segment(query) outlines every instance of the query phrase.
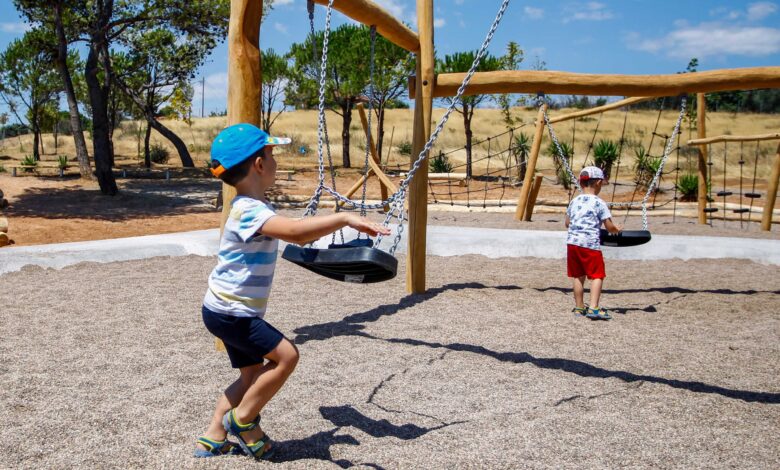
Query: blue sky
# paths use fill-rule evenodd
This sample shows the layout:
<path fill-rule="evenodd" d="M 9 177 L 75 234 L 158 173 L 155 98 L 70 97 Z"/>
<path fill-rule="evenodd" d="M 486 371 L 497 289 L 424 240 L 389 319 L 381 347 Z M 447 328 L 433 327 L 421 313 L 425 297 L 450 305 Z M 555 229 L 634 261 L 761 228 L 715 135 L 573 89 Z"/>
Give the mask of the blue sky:
<path fill-rule="evenodd" d="M 490 49 L 493 54 L 500 55 L 509 41 L 516 41 L 526 52 L 526 61 L 520 68 L 529 68 L 537 56 L 551 70 L 598 73 L 663 74 L 683 71 L 691 57 L 699 58 L 699 70 L 759 66 L 780 65 L 780 1 L 605 0 L 599 1 L 529 1 L 513 0 L 495 36 Z M 437 51 L 440 55 L 479 47 L 500 4 L 500 0 L 435 0 L 435 36 Z M 261 47 L 285 52 L 292 43 L 304 40 L 309 28 L 305 0 L 277 0 L 261 29 Z M 227 47 L 223 43 L 214 51 L 209 60 L 200 70 L 193 107 L 197 114 L 201 107 L 200 78 L 205 77 L 205 111 L 225 109 L 227 81 L 226 66 Z M 0 49 L 4 49 L 8 42 L 22 35 L 26 27 L 15 10 L 11 0 L 0 0 Z M 416 29 L 415 4 L 414 0 L 374 0 L 387 10 Z M 326 8 L 318 6 L 316 11 L 318 27 L 322 27 Z M 334 27 L 350 20 L 338 12 L 334 12 Z"/>

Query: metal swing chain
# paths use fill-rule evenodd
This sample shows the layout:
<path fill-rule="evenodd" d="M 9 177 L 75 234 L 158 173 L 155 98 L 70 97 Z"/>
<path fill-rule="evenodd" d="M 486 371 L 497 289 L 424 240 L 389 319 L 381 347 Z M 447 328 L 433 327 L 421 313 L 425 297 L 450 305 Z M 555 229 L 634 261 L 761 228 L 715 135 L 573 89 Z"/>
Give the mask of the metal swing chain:
<path fill-rule="evenodd" d="M 658 184 L 665 165 L 673 147 L 675 138 L 679 132 L 686 108 L 687 99 L 684 95 L 681 100 L 681 110 L 675 125 L 672 135 L 668 141 L 660 164 L 650 184 L 646 193 L 641 202 L 613 203 L 607 204 L 612 207 L 632 207 L 641 203 L 642 211 L 643 230 L 648 230 L 647 211 L 647 202 Z M 561 161 L 564 166 L 571 181 L 580 192 L 582 191 L 579 181 L 574 174 L 566 159 L 562 157 L 563 151 L 549 119 L 546 108 L 543 112 L 545 125 L 547 126 L 550 136 L 557 150 L 555 157 Z M 540 107 L 544 104 L 544 95 L 539 95 L 537 99 Z"/>
<path fill-rule="evenodd" d="M 324 191 L 330 194 L 339 201 L 348 206 L 354 208 L 364 207 L 368 209 L 378 209 L 403 199 L 409 184 L 427 156 L 434 143 L 454 109 L 454 102 L 446 111 L 405 178 L 400 182 L 398 191 L 382 202 L 371 204 L 363 204 L 345 197 L 333 189 L 324 185 L 315 192 L 314 201 Z M 462 96 L 475 72 L 477 67 L 483 58 L 508 5 L 510 0 L 504 0 L 494 21 L 468 72 L 455 97 L 456 101 Z M 330 25 L 330 13 L 326 17 L 326 28 L 323 46 L 323 65 L 327 59 L 328 29 Z M 320 114 L 324 114 L 324 77 L 321 77 L 320 90 Z M 328 5 L 329 13 L 334 0 L 330 0 Z M 320 138 L 317 145 L 323 145 Z M 319 150 L 321 156 L 321 148 Z"/>
<path fill-rule="evenodd" d="M 324 185 L 324 166 L 322 150 L 323 144 L 323 133 L 325 86 L 325 74 L 327 65 L 328 47 L 332 8 L 335 0 L 329 0 L 327 7 L 322 55 L 318 110 L 319 116 L 318 139 L 319 176 L 319 183 L 306 209 L 306 215 L 314 212 L 324 190 L 340 202 L 351 208 L 380 209 L 388 205 L 394 206 L 388 213 L 383 225 L 388 225 L 392 214 L 398 212 L 399 218 L 399 229 L 390 253 L 393 253 L 401 238 L 403 214 L 403 206 L 409 184 L 427 156 L 453 111 L 457 100 L 461 98 L 486 52 L 509 4 L 510 0 L 504 0 L 468 72 L 450 105 L 445 112 L 404 179 L 399 184 L 398 190 L 387 199 L 374 204 L 359 203 L 343 196 L 334 189 Z"/>

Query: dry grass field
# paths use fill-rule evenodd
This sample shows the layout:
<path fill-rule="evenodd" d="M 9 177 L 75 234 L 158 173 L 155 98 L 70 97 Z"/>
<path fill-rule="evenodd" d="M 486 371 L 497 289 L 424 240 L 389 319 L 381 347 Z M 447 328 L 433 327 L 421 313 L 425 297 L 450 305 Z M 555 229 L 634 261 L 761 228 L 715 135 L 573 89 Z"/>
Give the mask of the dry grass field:
<path fill-rule="evenodd" d="M 310 168 L 316 166 L 317 120 L 316 111 L 295 111 L 282 114 L 272 128 L 272 133 L 291 137 L 293 141 L 288 153 L 280 155 L 280 168 Z M 624 112 L 617 110 L 598 115 L 555 125 L 560 140 L 571 143 L 574 135 L 575 166 L 581 167 L 598 126 L 597 138 L 618 141 L 623 132 Z M 761 134 L 780 131 L 780 115 L 710 112 L 708 116 L 707 135 L 731 134 L 736 135 Z M 164 121 L 187 144 L 198 166 L 206 166 L 211 141 L 226 124 L 226 117 L 195 118 L 191 126 L 181 121 Z M 657 156 L 663 153 L 663 138 L 652 138 L 658 111 L 634 111 L 628 113 L 621 165 L 633 166 L 635 147 L 640 144 L 647 148 L 653 142 L 650 153 Z M 391 168 L 408 166 L 409 156 L 401 153 L 398 148 L 412 139 L 412 110 L 397 109 L 388 111 L 385 127 L 384 160 Z M 114 133 L 115 150 L 120 160 L 138 161 L 144 132 L 144 123 L 126 121 Z M 453 113 L 433 151 L 453 152 L 448 156 L 455 166 L 465 161 L 463 122 L 459 114 Z M 756 153 L 759 158 L 757 172 L 759 179 L 768 176 L 777 146 L 776 142 L 768 141 L 760 144 L 746 143 L 744 147 L 745 172 L 751 177 Z M 477 109 L 473 123 L 474 142 L 480 141 L 507 131 L 498 109 Z M 32 152 L 32 136 L 22 136 L 0 140 L 0 156 L 17 160 Z M 354 112 L 351 128 L 351 160 L 354 167 L 360 166 L 365 154 L 365 139 L 357 112 Z M 75 156 L 72 138 L 60 136 L 56 150 L 53 135 L 44 135 L 45 160 L 56 160 L 58 155 Z M 341 165 L 341 117 L 328 111 L 327 115 L 334 161 Z M 508 134 L 474 146 L 474 159 L 508 148 Z M 532 135 L 536 110 L 516 108 L 513 112 L 525 126 L 515 131 Z M 726 148 L 729 177 L 737 177 L 741 146 L 733 143 Z M 666 111 L 661 114 L 657 132 L 664 135 L 670 135 L 678 112 Z M 724 146 L 720 144 L 712 147 L 714 181 L 722 174 Z M 167 147 L 171 154 L 171 163 L 175 165 L 178 160 L 173 146 L 153 130 L 152 142 Z M 691 161 L 695 165 L 694 151 L 684 149 L 680 154 L 681 171 L 686 172 Z M 539 169 L 546 173 L 553 170 L 553 161 L 544 154 L 539 160 Z M 696 129 L 690 129 L 686 122 L 681 143 L 696 136 Z M 568 109 L 550 111 L 551 117 L 573 111 Z M 434 119 L 439 120 L 444 109 L 434 109 Z M 546 134 L 542 148 L 546 149 L 550 139 Z M 301 147 L 309 149 L 305 156 L 298 152 Z M 478 164 L 474 172 L 481 171 Z"/>

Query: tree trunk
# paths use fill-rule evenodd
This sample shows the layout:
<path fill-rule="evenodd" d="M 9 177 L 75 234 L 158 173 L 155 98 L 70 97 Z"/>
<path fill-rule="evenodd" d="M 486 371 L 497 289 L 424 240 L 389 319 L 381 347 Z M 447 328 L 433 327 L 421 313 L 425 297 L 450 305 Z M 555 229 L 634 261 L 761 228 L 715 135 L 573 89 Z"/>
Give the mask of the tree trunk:
<path fill-rule="evenodd" d="M 108 195 L 117 195 L 118 189 L 111 168 L 111 149 L 108 130 L 107 97 L 98 77 L 98 56 L 100 51 L 101 43 L 105 38 L 98 33 L 92 36 L 85 68 L 85 75 L 93 116 L 93 150 L 96 169 L 96 174 L 102 193 Z"/>
<path fill-rule="evenodd" d="M 171 142 L 178 151 L 183 167 L 192 168 L 194 167 L 194 163 L 190 155 L 186 145 L 177 135 L 158 121 L 149 113 L 146 117 L 149 125 Z"/>
<path fill-rule="evenodd" d="M 40 132 L 37 125 L 33 124 L 33 157 L 35 161 L 40 161 L 40 150 L 39 152 L 40 144 L 39 146 L 40 138 Z"/>
<path fill-rule="evenodd" d="M 384 133 L 384 129 L 385 109 L 384 105 L 380 105 L 378 110 L 377 123 L 377 128 L 376 145 L 377 155 L 381 165 L 382 159 L 383 143 Z"/>
<path fill-rule="evenodd" d="M 349 98 L 342 101 L 342 115 L 343 119 L 342 130 L 342 144 L 343 166 L 345 168 L 351 168 L 350 157 L 350 127 L 352 118 L 351 113 L 353 104 L 352 99 Z"/>
<path fill-rule="evenodd" d="M 67 65 L 67 41 L 64 32 L 64 27 L 62 21 L 62 1 L 55 2 L 55 25 L 58 42 L 58 52 L 56 60 L 58 69 L 62 79 L 69 109 L 71 131 L 74 141 L 81 177 L 87 179 L 92 179 L 92 173 L 85 139 L 82 127 L 78 105 L 71 75 Z"/>
<path fill-rule="evenodd" d="M 464 119 L 464 127 L 466 139 L 466 143 L 465 147 L 466 153 L 466 174 L 467 178 L 472 178 L 472 136 L 473 134 L 471 128 L 471 117 L 469 114 L 468 107 L 464 105 L 463 115 Z"/>
<path fill-rule="evenodd" d="M 144 162 L 147 169 L 151 168 L 150 147 L 151 126 L 147 123 L 144 141 Z"/>

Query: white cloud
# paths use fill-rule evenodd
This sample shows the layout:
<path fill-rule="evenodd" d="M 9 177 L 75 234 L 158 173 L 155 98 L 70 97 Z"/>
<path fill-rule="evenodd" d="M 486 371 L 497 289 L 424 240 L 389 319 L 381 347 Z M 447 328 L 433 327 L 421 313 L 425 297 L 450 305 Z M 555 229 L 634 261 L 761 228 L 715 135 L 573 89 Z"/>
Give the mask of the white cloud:
<path fill-rule="evenodd" d="M 778 6 L 771 2 L 758 2 L 749 5 L 747 9 L 747 19 L 751 21 L 755 21 L 760 20 L 768 16 L 774 14 L 778 10 Z"/>
<path fill-rule="evenodd" d="M 288 27 L 284 24 L 283 23 L 275 22 L 274 25 L 274 29 L 279 32 L 285 35 L 289 34 L 288 33 Z"/>
<path fill-rule="evenodd" d="M 531 7 L 529 6 L 525 6 L 524 8 L 524 12 L 527 17 L 531 19 L 540 19 L 542 18 L 544 14 L 544 10 L 540 8 Z"/>
<path fill-rule="evenodd" d="M 21 22 L 11 23 L 3 22 L 5 23 L 0 23 L 0 32 L 7 33 L 18 34 L 22 34 L 30 30 L 30 25 L 26 23 Z"/>
<path fill-rule="evenodd" d="M 602 21 L 614 18 L 614 14 L 610 10 L 606 9 L 606 5 L 599 2 L 592 1 L 584 4 L 576 4 L 565 8 L 566 17 L 564 18 L 564 22 L 575 21 Z"/>
<path fill-rule="evenodd" d="M 206 99 L 227 99 L 228 77 L 228 73 L 216 73 L 206 77 L 205 82 L 205 90 L 204 94 Z"/>
<path fill-rule="evenodd" d="M 295 0 L 274 0 L 273 3 L 273 7 L 287 5 L 293 4 Z"/>
<path fill-rule="evenodd" d="M 728 26 L 718 23 L 703 23 L 699 25 L 677 29 L 660 38 L 650 39 L 643 39 L 636 33 L 632 34 L 627 37 L 629 48 L 654 53 L 659 53 L 672 57 L 687 58 L 694 57 L 701 58 L 709 56 L 765 56 L 780 52 L 780 29 L 765 27 Z"/>
<path fill-rule="evenodd" d="M 406 21 L 406 15 L 405 10 L 406 6 L 402 4 L 399 0 L 375 0 L 375 2 L 381 7 L 386 10 L 393 16 L 402 21 Z"/>
<path fill-rule="evenodd" d="M 435 28 L 441 28 L 445 26 L 446 24 L 446 20 L 442 18 L 435 18 L 433 23 Z"/>

